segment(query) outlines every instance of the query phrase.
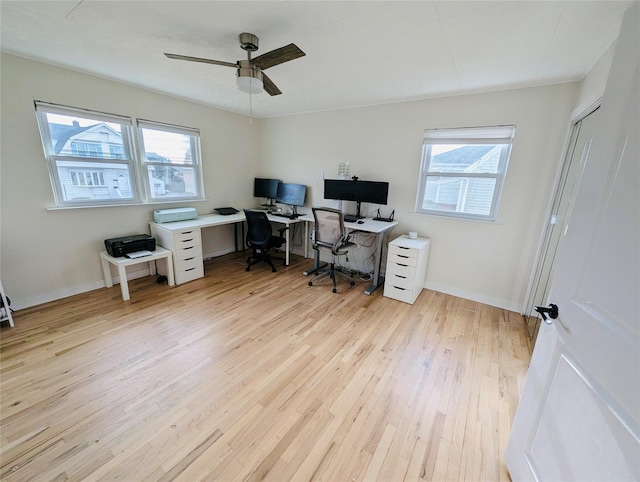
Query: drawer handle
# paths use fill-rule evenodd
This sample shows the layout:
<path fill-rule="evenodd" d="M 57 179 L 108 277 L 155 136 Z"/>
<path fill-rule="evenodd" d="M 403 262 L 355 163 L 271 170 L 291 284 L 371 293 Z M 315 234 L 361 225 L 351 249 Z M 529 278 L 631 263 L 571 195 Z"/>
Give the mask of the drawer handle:
<path fill-rule="evenodd" d="M 189 239 L 187 239 L 180 241 L 184 243 L 185 243 L 193 241 L 193 238 Z"/>
<path fill-rule="evenodd" d="M 405 289 L 394 285 L 394 288 L 400 290 L 404 291 Z"/>
<path fill-rule="evenodd" d="M 185 272 L 194 270 L 196 268 L 194 267 L 195 268 L 186 269 Z"/>
<path fill-rule="evenodd" d="M 185 251 L 191 249 L 195 248 L 193 247 L 195 246 L 189 246 L 191 247 L 186 247 L 182 249 L 185 250 Z"/>
<path fill-rule="evenodd" d="M 404 258 L 408 259 L 410 257 L 402 255 L 398 255 L 398 257 Z"/>
<path fill-rule="evenodd" d="M 192 229 L 191 231 L 189 231 L 181 232 L 180 234 L 184 235 L 193 233 Z"/>
<path fill-rule="evenodd" d="M 411 249 L 411 248 L 399 246 L 398 248 L 401 249 L 403 249 L 407 250 Z"/>
<path fill-rule="evenodd" d="M 404 276 L 403 276 L 395 274 L 394 276 L 398 277 L 399 278 L 405 279 L 408 277 Z"/>
<path fill-rule="evenodd" d="M 398 266 L 408 267 L 408 265 L 399 263 L 398 264 L 397 262 Z"/>
<path fill-rule="evenodd" d="M 191 257 L 189 258 L 185 258 L 184 262 L 185 261 L 187 261 L 195 259 L 195 257 Z"/>

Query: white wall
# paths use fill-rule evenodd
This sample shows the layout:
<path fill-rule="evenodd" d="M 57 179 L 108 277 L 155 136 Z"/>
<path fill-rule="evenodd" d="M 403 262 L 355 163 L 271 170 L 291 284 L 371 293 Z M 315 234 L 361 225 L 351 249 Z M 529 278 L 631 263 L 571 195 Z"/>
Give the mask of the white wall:
<path fill-rule="evenodd" d="M 388 210 L 393 209 L 400 224 L 393 232 L 393 236 L 412 231 L 432 239 L 426 287 L 517 311 L 521 310 L 553 180 L 562 156 L 570 114 L 575 105 L 579 84 L 572 83 L 552 86 L 455 97 L 267 119 L 263 133 L 263 152 L 271 174 L 285 177 L 287 181 L 307 184 L 311 187 L 309 204 L 323 205 L 323 182 L 316 179 L 317 171 L 323 170 L 326 178 L 336 178 L 338 161 L 351 161 L 351 173 L 363 179 L 390 182 Z M 516 133 L 497 222 L 491 223 L 415 214 L 415 206 L 423 133 L 428 128 L 483 126 L 515 123 Z"/>
<path fill-rule="evenodd" d="M 61 210 L 48 210 L 54 203 L 33 107 L 33 99 L 200 128 L 207 202 L 191 203 L 202 215 L 221 205 L 253 206 L 252 188 L 253 176 L 272 176 L 309 185 L 308 205 L 324 204 L 322 182 L 316 179 L 317 170 L 323 170 L 326 177 L 336 177 L 338 161 L 351 161 L 351 173 L 368 180 L 390 181 L 389 209 L 393 208 L 400 223 L 392 234 L 397 235 L 412 230 L 433 239 L 426 287 L 518 311 L 522 306 L 533 259 L 555 174 L 562 156 L 571 110 L 575 107 L 579 84 L 567 84 L 293 116 L 249 122 L 249 118 L 99 78 L 8 55 L 2 55 L 2 147 L 0 267 L 3 282 L 17 308 L 24 307 L 104 286 L 98 256 L 105 238 L 148 231 L 153 209 L 189 204 Z M 518 126 L 497 223 L 486 223 L 415 214 L 414 209 L 423 132 L 426 128 L 511 124 Z M 232 246 L 230 233 L 216 233 L 209 251 L 219 251 L 222 245 Z"/>
<path fill-rule="evenodd" d="M 258 143 L 253 141 L 260 122 L 249 123 L 249 118 L 103 79 L 9 55 L 3 54 L 1 74 L 2 129 L 1 158 L 1 227 L 0 262 L 3 284 L 17 309 L 104 286 L 98 252 L 104 249 L 103 240 L 111 237 L 148 232 L 153 210 L 190 205 L 196 208 L 200 214 L 209 213 L 221 205 L 245 206 L 253 204 L 252 189 L 252 173 L 258 169 Z M 34 99 L 71 106 L 200 128 L 206 202 L 162 204 L 85 209 L 47 210 L 55 204 L 39 135 L 33 103 Z M 216 232 L 215 237 L 232 246 L 231 228 L 229 232 Z"/>

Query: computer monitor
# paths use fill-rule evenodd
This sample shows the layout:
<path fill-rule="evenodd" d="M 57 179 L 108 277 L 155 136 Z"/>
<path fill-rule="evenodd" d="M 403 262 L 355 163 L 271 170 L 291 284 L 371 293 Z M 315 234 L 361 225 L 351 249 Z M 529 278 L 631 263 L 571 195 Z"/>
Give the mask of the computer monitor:
<path fill-rule="evenodd" d="M 324 195 L 325 199 L 331 199 L 349 201 L 355 201 L 357 204 L 357 211 L 355 215 L 346 215 L 344 220 L 359 219 L 363 217 L 360 213 L 361 209 L 361 202 L 387 205 L 389 182 L 384 182 L 355 180 L 335 180 L 325 179 L 324 185 L 325 189 Z"/>
<path fill-rule="evenodd" d="M 278 179 L 256 178 L 254 180 L 254 197 L 265 198 L 268 202 L 263 206 L 268 206 L 270 207 L 275 206 L 274 202 L 277 196 L 278 185 L 280 181 Z"/>
<path fill-rule="evenodd" d="M 291 206 L 293 214 L 297 214 L 297 206 L 304 206 L 307 186 L 301 184 L 285 183 L 279 182 L 277 189 L 276 202 L 279 203 Z"/>
<path fill-rule="evenodd" d="M 385 205 L 387 204 L 389 183 L 388 182 L 362 181 L 355 181 L 356 185 L 356 201 Z"/>
<path fill-rule="evenodd" d="M 324 179 L 324 199 L 356 201 L 356 194 L 354 181 L 350 180 L 344 180 Z"/>

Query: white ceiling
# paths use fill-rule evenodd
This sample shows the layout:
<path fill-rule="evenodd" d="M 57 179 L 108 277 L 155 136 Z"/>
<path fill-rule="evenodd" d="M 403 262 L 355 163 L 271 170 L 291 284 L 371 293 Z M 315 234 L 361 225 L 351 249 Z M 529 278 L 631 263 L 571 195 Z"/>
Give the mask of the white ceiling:
<path fill-rule="evenodd" d="M 257 118 L 412 100 L 450 95 L 581 80 L 617 36 L 621 18 L 631 1 L 208 1 L 1 1 L 1 49 L 11 53 L 161 92 L 246 115 L 250 107 L 249 96 L 236 90 L 234 70 L 229 67 L 167 59 L 163 52 L 234 62 L 247 56 L 238 43 L 238 34 L 247 31 L 260 37 L 260 47 L 255 56 L 293 42 L 308 55 L 270 69 L 266 73 L 284 94 L 272 97 L 265 93 L 251 96 L 251 110 Z"/>

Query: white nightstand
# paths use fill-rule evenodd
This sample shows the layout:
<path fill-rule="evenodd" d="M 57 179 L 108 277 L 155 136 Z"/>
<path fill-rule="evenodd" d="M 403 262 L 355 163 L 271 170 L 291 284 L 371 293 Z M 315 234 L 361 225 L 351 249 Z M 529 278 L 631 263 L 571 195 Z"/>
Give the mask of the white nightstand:
<path fill-rule="evenodd" d="M 384 296 L 412 304 L 420 293 L 424 286 L 428 261 L 428 255 L 430 244 L 430 238 L 419 238 L 411 239 L 406 235 L 402 235 L 389 243 L 387 259 L 384 292 Z"/>

